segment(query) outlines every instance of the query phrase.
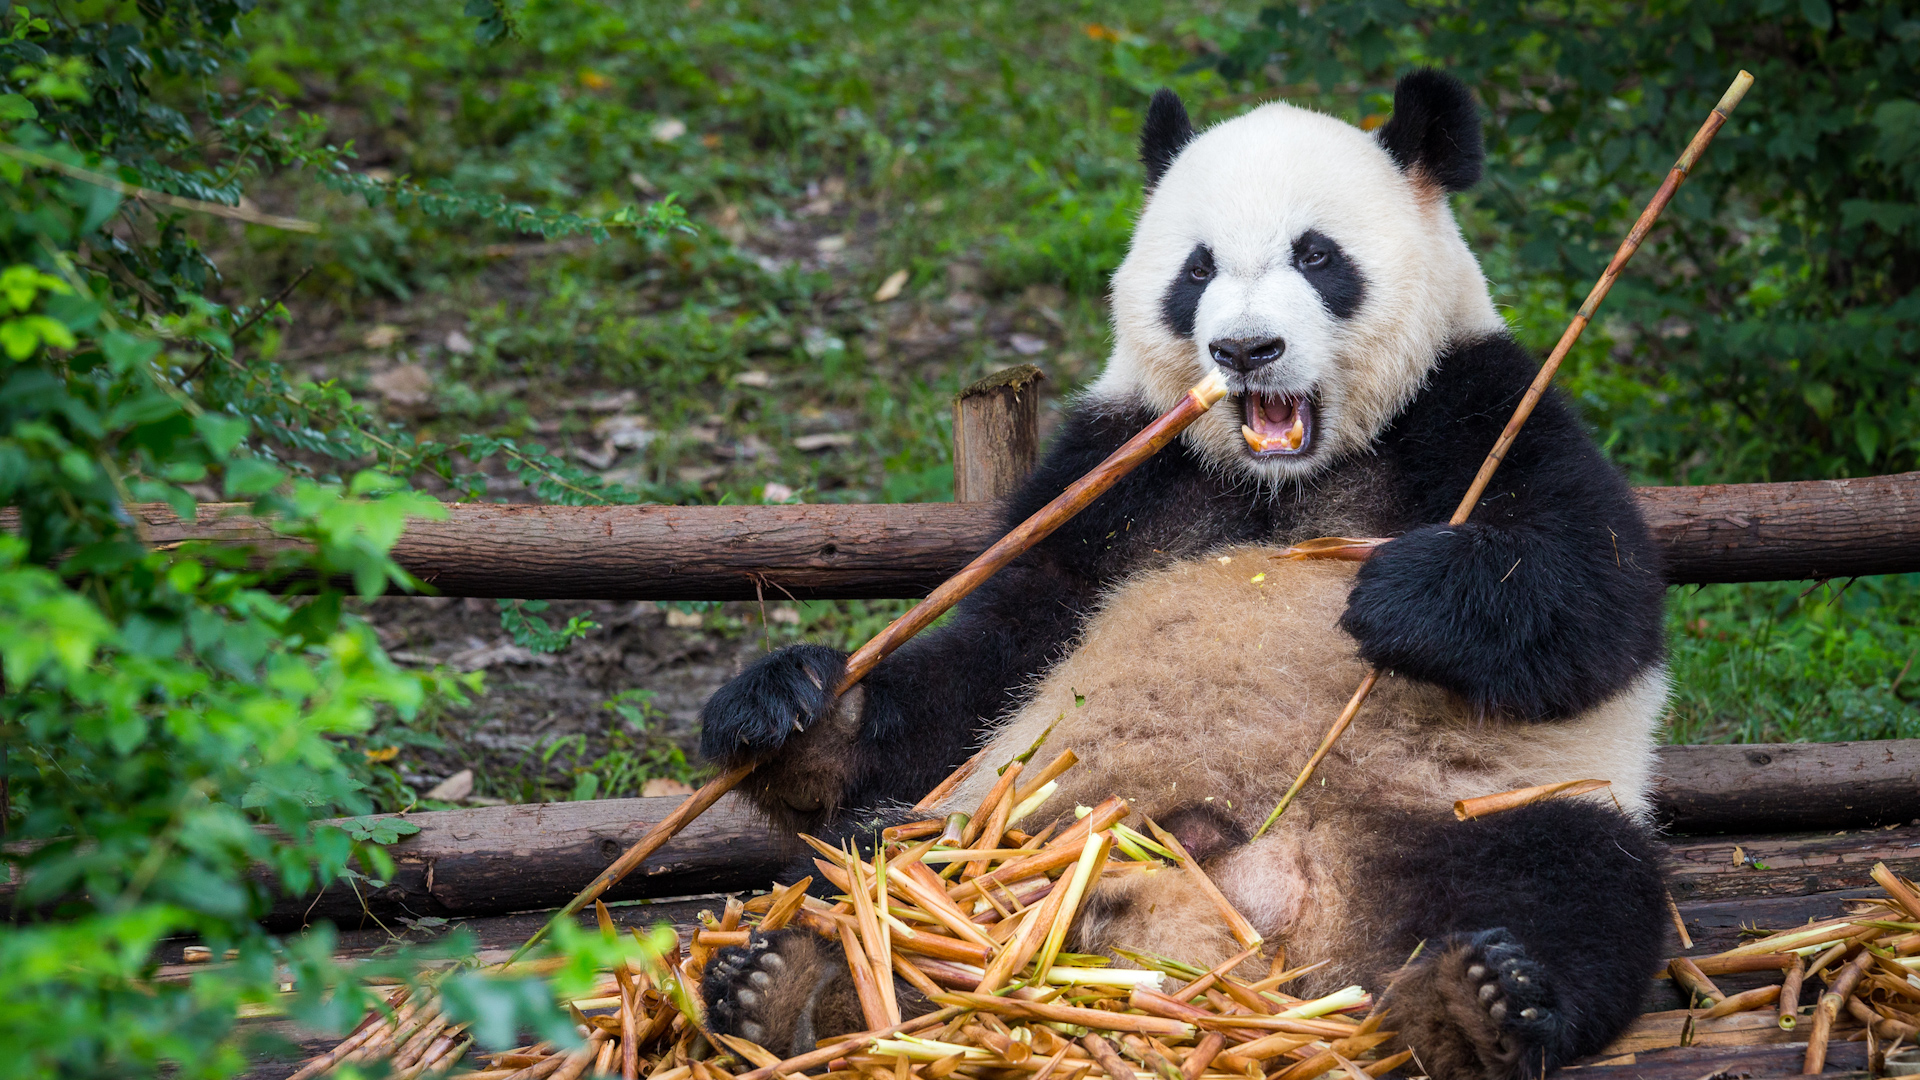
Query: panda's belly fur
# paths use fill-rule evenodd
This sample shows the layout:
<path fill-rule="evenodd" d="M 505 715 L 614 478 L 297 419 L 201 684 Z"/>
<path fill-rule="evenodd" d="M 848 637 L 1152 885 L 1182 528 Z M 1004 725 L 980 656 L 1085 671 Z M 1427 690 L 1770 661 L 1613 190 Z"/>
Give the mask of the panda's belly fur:
<path fill-rule="evenodd" d="M 1114 589 L 1088 624 L 1078 647 L 1039 680 L 1026 704 L 996 729 L 982 761 L 996 766 L 1026 750 L 1053 724 L 1032 768 L 1071 748 L 1081 759 L 1032 819 L 1042 821 L 1117 794 L 1129 800 L 1133 826 L 1204 804 L 1253 834 L 1297 774 L 1368 670 L 1338 625 L 1356 571 L 1353 563 L 1280 561 L 1272 548 L 1228 549 L 1134 579 Z M 1357 876 L 1368 852 L 1394 840 L 1381 814 L 1448 815 L 1455 800 L 1565 780 L 1601 778 L 1612 784 L 1593 796 L 1640 818 L 1648 814 L 1656 729 L 1667 696 L 1666 672 L 1656 668 L 1604 705 L 1570 720 L 1531 724 L 1476 717 L 1456 698 L 1437 688 L 1386 674 L 1288 813 L 1263 838 L 1215 859 L 1208 868 L 1228 897 L 1267 939 L 1288 942 L 1291 959 L 1334 961 L 1317 984 L 1365 977 L 1364 963 L 1339 944 L 1364 930 L 1353 893 L 1371 887 Z M 1217 918 L 1204 928 L 1152 908 L 1154 891 L 1186 892 L 1173 880 L 1115 885 L 1138 894 L 1130 916 L 1080 928 L 1083 946 L 1123 945 L 1210 964 L 1234 950 Z M 945 801 L 941 812 L 975 809 L 996 777 L 994 768 L 980 768 Z M 1132 877 L 1175 879 L 1170 870 Z"/>

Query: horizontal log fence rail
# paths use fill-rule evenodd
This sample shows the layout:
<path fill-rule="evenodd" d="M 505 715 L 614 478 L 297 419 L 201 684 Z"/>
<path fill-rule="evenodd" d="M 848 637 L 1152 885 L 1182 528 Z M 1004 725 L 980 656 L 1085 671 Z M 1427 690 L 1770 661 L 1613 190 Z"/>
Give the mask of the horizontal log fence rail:
<path fill-rule="evenodd" d="M 669 600 L 901 598 L 922 596 L 997 539 L 1002 529 L 995 503 L 567 507 L 549 505 L 449 504 L 445 521 L 414 521 L 393 548 L 396 561 L 442 596 L 537 599 Z M 1920 571 L 1920 472 L 1843 480 L 1640 488 L 1634 491 L 1659 543 L 1669 584 L 1834 578 Z M 133 506 L 151 543 L 170 547 L 192 541 L 257 545 L 264 550 L 294 544 L 245 514 L 242 504 L 203 504 L 195 521 L 182 521 L 162 504 Z M 10 511 L 0 514 L 0 529 L 14 526 Z"/>
<path fill-rule="evenodd" d="M 954 399 L 956 502 L 889 505 L 825 504 L 798 506 L 595 506 L 449 504 L 445 521 L 413 521 L 392 551 L 397 562 L 439 595 L 486 598 L 627 600 L 856 599 L 922 597 L 999 538 L 1003 527 L 995 500 L 1011 492 L 1031 470 L 1039 452 L 1040 369 L 1023 365 L 988 375 Z M 1920 571 L 1920 472 L 1845 480 L 1640 488 L 1635 493 L 1661 548 L 1669 584 L 1836 578 Z M 265 552 L 296 544 L 245 513 L 245 504 L 201 504 L 194 521 L 182 521 L 162 504 L 130 507 L 150 543 L 168 547 L 195 541 L 255 546 Z M 18 527 L 15 511 L 0 509 L 0 530 Z"/>
<path fill-rule="evenodd" d="M 1662 746 L 1654 802 L 1660 822 L 1675 837 L 1670 852 L 1675 897 L 1694 901 L 1867 887 L 1872 863 L 1883 860 L 1905 875 L 1920 873 L 1920 739 L 1825 744 Z M 390 846 L 397 870 L 387 884 L 372 891 L 340 881 L 318 894 L 280 897 L 265 922 L 287 930 L 323 918 L 354 926 L 370 916 L 401 914 L 475 917 L 560 906 L 680 803 L 679 798 L 642 798 L 469 808 L 402 815 L 421 829 Z M 605 895 L 609 901 L 660 898 L 762 888 L 809 853 L 796 839 L 775 833 L 745 801 L 730 793 Z M 13 885 L 0 880 L 0 908 L 9 908 Z"/>

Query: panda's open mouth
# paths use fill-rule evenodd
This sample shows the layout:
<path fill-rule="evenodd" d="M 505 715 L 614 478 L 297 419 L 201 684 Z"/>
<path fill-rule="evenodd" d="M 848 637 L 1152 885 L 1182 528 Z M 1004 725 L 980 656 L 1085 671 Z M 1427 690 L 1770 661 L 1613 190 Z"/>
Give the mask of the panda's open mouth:
<path fill-rule="evenodd" d="M 1309 448 L 1314 433 L 1312 400 L 1304 395 L 1264 394 L 1249 392 L 1243 395 L 1244 409 L 1243 436 L 1255 457 L 1300 455 Z"/>

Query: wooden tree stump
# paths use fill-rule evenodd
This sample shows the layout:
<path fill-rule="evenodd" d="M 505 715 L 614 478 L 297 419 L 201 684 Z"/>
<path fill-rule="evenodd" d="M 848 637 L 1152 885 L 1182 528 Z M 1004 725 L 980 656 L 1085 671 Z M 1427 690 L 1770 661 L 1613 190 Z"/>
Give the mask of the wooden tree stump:
<path fill-rule="evenodd" d="M 1038 415 L 1039 387 L 1045 376 L 1039 368 L 1028 363 L 993 373 L 963 390 L 954 400 L 954 501 L 961 503 L 989 502 L 1011 494 L 1033 469 L 1039 452 Z"/>

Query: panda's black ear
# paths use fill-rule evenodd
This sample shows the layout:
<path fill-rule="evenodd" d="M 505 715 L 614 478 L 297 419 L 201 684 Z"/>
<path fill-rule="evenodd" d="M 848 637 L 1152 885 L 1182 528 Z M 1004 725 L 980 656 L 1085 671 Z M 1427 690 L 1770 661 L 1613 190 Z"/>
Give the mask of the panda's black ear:
<path fill-rule="evenodd" d="M 1178 95 L 1170 89 L 1160 88 L 1151 98 L 1140 140 L 1140 158 L 1146 169 L 1146 188 L 1152 190 L 1184 147 L 1195 135 L 1186 110 Z"/>
<path fill-rule="evenodd" d="M 1379 131 L 1380 143 L 1403 172 L 1419 172 L 1426 179 L 1450 192 L 1466 191 L 1480 180 L 1484 156 L 1481 120 L 1469 89 L 1456 78 L 1432 69 L 1420 69 L 1403 76 L 1396 85 L 1392 117 Z"/>

